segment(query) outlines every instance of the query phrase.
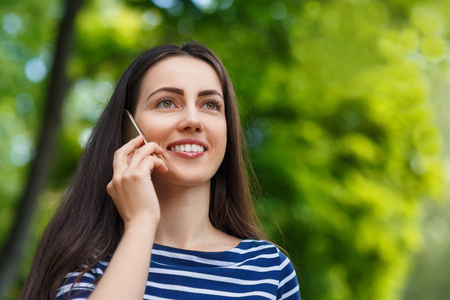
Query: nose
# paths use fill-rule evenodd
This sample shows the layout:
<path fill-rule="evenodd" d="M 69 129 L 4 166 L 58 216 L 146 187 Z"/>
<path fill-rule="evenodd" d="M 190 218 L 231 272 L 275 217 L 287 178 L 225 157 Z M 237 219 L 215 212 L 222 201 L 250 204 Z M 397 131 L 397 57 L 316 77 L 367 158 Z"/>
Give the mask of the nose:
<path fill-rule="evenodd" d="M 184 113 L 181 115 L 182 119 L 179 124 L 179 131 L 194 132 L 202 132 L 204 128 L 203 121 L 202 123 L 201 117 L 196 107 L 194 106 L 189 106 L 184 108 Z"/>

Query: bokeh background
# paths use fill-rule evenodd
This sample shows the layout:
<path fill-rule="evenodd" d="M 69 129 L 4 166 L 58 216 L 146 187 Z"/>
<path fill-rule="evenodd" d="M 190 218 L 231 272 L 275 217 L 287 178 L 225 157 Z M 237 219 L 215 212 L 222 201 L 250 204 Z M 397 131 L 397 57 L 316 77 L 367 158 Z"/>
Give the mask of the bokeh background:
<path fill-rule="evenodd" d="M 247 142 L 256 174 L 263 192 L 258 195 L 257 208 L 269 237 L 288 252 L 297 269 L 303 299 L 446 299 L 450 293 L 449 179 L 450 171 L 450 51 L 450 1 L 402 0 L 383 1 L 369 0 L 190 0 L 0 0 L 0 199 L 1 299 L 16 299 L 27 274 L 39 237 L 52 215 L 61 193 L 66 189 L 89 134 L 124 69 L 141 51 L 163 43 L 181 43 L 189 38 L 207 44 L 221 57 L 235 84 Z"/>

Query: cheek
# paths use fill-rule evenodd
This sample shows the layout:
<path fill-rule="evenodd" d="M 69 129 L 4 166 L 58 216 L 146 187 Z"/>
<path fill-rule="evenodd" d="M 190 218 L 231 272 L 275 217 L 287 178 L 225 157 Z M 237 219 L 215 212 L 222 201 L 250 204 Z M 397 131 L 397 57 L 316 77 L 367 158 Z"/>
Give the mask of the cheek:
<path fill-rule="evenodd" d="M 218 139 L 218 143 L 219 143 L 223 151 L 224 152 L 225 152 L 227 144 L 227 127 L 225 121 L 220 128 L 220 129 L 216 131 L 216 138 Z"/>
<path fill-rule="evenodd" d="M 169 131 L 170 129 L 170 125 L 168 121 L 167 120 L 163 120 L 157 117 L 149 116 L 141 119 L 140 123 L 141 129 L 148 140 L 154 142 L 159 142 L 163 139 L 161 138 L 167 136 L 168 129 Z"/>

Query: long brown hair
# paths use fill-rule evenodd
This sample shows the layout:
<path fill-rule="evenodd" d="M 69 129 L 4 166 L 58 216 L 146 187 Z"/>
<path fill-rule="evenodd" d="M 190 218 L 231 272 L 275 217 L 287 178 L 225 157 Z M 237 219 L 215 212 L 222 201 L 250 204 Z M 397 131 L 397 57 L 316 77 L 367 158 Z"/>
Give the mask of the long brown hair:
<path fill-rule="evenodd" d="M 124 109 L 134 111 L 139 93 L 141 81 L 146 71 L 155 63 L 171 56 L 191 56 L 202 60 L 211 65 L 218 75 L 223 89 L 227 127 L 227 146 L 224 160 L 211 181 L 210 211 L 209 216 L 213 226 L 226 233 L 242 239 L 250 238 L 259 239 L 262 235 L 255 217 L 250 192 L 246 161 L 247 155 L 244 148 L 242 131 L 233 87 L 224 66 L 211 50 L 199 43 L 189 42 L 182 46 L 166 45 L 155 47 L 143 53 L 129 66 L 120 79 L 109 101 L 94 130 L 82 156 L 69 188 L 62 199 L 61 204 L 46 229 L 40 242 L 29 274 L 21 293 L 21 299 L 54 299 L 58 288 L 68 273 L 78 268 L 85 272 L 99 261 L 113 254 L 123 233 L 123 223 L 112 200 L 105 189 L 113 174 L 113 154 L 123 143 L 121 125 Z"/>

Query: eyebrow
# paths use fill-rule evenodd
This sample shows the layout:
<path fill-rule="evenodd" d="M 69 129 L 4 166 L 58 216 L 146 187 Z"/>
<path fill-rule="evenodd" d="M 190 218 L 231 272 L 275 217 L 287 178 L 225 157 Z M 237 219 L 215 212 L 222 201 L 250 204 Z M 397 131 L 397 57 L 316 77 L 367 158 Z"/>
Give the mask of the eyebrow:
<path fill-rule="evenodd" d="M 223 96 L 216 90 L 210 89 L 212 90 L 208 90 L 200 91 L 198 94 L 198 96 L 212 95 L 215 94 L 219 96 L 223 99 Z"/>
<path fill-rule="evenodd" d="M 181 89 L 170 87 L 162 87 L 152 92 L 147 98 L 147 100 L 153 96 L 155 94 L 159 92 L 164 91 L 175 93 L 180 95 L 184 95 L 184 91 Z"/>
<path fill-rule="evenodd" d="M 163 91 L 170 92 L 181 95 L 184 95 L 184 91 L 182 89 L 171 87 L 162 87 L 152 92 L 147 98 L 147 100 L 155 94 Z M 214 94 L 220 96 L 223 100 L 223 97 L 221 93 L 216 90 L 212 89 L 208 90 L 200 91 L 197 96 L 201 96 L 212 95 Z"/>

